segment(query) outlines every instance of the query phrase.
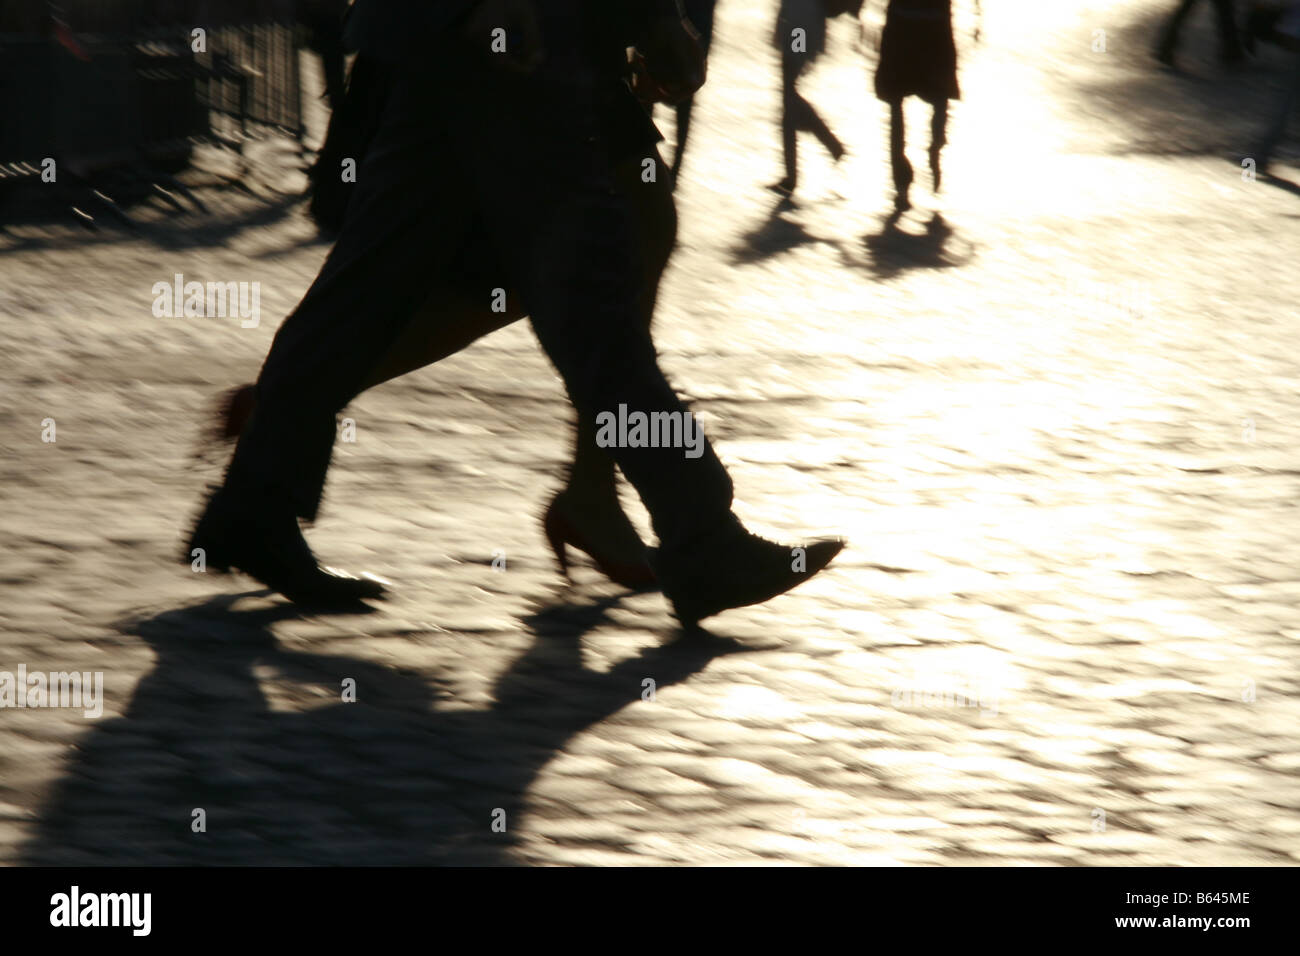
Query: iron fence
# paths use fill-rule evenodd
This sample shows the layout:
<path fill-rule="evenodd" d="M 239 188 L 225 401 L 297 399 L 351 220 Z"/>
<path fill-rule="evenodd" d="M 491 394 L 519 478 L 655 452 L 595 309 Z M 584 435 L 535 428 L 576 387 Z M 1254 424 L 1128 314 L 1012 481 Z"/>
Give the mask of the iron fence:
<path fill-rule="evenodd" d="M 195 141 L 218 139 L 236 144 L 255 127 L 279 129 L 301 139 L 303 128 L 298 54 L 301 36 L 296 14 L 304 0 L 64 0 L 55 3 L 0 1 L 0 177 L 33 175 L 47 156 L 87 168 L 141 160 L 181 164 Z M 314 11 L 320 3 L 332 3 L 341 12 L 344 0 L 308 0 Z"/>

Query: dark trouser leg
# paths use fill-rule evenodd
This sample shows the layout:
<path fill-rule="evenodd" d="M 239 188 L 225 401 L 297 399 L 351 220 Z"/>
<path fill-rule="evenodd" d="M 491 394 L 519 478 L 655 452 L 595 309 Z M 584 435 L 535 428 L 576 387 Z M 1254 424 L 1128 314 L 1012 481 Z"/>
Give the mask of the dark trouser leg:
<path fill-rule="evenodd" d="M 381 127 L 359 167 L 356 188 L 341 234 L 316 281 L 277 334 L 257 383 L 257 408 L 242 436 L 227 475 L 227 487 L 234 493 L 256 497 L 288 498 L 296 515 L 310 519 L 316 515 L 334 440 L 335 414 L 363 388 L 368 377 L 427 297 L 429 272 L 444 267 L 463 237 L 468 219 L 463 190 L 445 189 L 449 171 L 440 168 L 438 159 L 449 147 L 441 125 L 430 121 L 428 99 L 414 94 L 410 82 L 395 83 Z"/>
<path fill-rule="evenodd" d="M 1157 52 L 1164 58 L 1171 58 L 1175 52 L 1180 31 L 1184 22 L 1197 0 L 1181 0 L 1180 4 L 1167 22 L 1162 32 Z"/>
<path fill-rule="evenodd" d="M 511 291 L 506 314 L 491 313 L 489 287 L 470 291 L 448 278 L 438 287 L 365 380 L 365 389 L 442 360 L 486 334 L 523 317 L 519 296 Z M 670 182 L 662 179 L 650 184 L 642 181 L 640 156 L 622 162 L 616 172 L 617 188 L 630 199 L 634 225 L 637 266 L 643 277 L 635 320 L 650 330 L 659 282 L 674 246 L 677 220 Z M 590 540 L 602 540 L 600 525 L 620 525 L 611 532 L 623 532 L 628 553 L 639 542 L 618 505 L 614 459 L 596 444 L 596 428 L 591 418 L 579 415 L 575 427 L 575 445 L 563 495 L 571 500 L 570 518 L 596 527 L 584 530 Z M 483 250 L 488 255 L 495 255 L 495 250 Z"/>
<path fill-rule="evenodd" d="M 1242 56 L 1242 51 L 1235 14 L 1235 6 L 1233 0 L 1214 0 L 1216 14 L 1218 26 L 1221 58 L 1227 61 L 1235 60 Z"/>
<path fill-rule="evenodd" d="M 843 154 L 843 146 L 809 101 L 796 93 L 797 121 L 800 129 L 813 133 L 827 150 L 837 159 Z"/>
<path fill-rule="evenodd" d="M 524 317 L 521 306 L 511 305 L 507 295 L 508 310 L 503 313 L 493 312 L 489 306 L 491 297 L 489 289 L 468 289 L 448 276 L 438 276 L 437 283 L 416 316 L 392 344 L 388 352 L 371 371 L 361 389 L 363 391 L 436 363 L 462 350 L 481 338 Z"/>
<path fill-rule="evenodd" d="M 631 411 L 689 414 L 662 374 L 646 325 L 638 317 L 626 206 L 617 194 L 593 190 L 588 195 L 572 197 L 552 220 L 548 234 L 555 249 L 572 251 L 568 262 L 536 258 L 525 273 L 522 284 L 535 332 L 563 378 L 580 419 L 591 425 L 600 412 L 616 413 L 623 404 Z M 706 441 L 698 458 L 688 458 L 683 448 L 609 448 L 609 452 L 643 500 L 665 549 L 683 544 L 698 530 L 716 525 L 729 516 L 732 494 L 731 481 Z"/>
<path fill-rule="evenodd" d="M 806 62 L 802 60 L 786 57 L 783 61 L 783 144 L 787 150 L 786 161 L 787 177 L 793 180 L 796 174 L 794 168 L 796 164 L 794 143 L 796 129 L 813 133 L 828 151 L 837 159 L 843 154 L 843 146 L 811 104 L 796 91 L 796 81 Z"/>
<path fill-rule="evenodd" d="M 843 146 L 809 101 L 796 93 L 796 122 L 799 129 L 813 133 L 828 151 L 837 159 L 843 153 Z"/>
<path fill-rule="evenodd" d="M 786 185 L 792 188 L 797 184 L 797 149 L 798 105 L 801 101 L 795 85 L 803 64 L 802 60 L 787 56 L 782 59 L 782 104 L 781 131 Z"/>
<path fill-rule="evenodd" d="M 643 276 L 636 319 L 648 332 L 651 326 L 659 283 L 675 242 L 677 219 L 670 184 L 665 182 L 643 183 L 640 179 L 640 160 L 635 159 L 621 164 L 616 174 L 618 188 L 631 199 L 637 259 Z M 626 544 L 632 544 L 631 527 L 618 504 L 613 459 L 607 451 L 597 447 L 595 421 L 588 416 L 579 415 L 576 422 L 574 452 L 564 492 L 606 526 L 616 535 L 621 531 Z"/>
<path fill-rule="evenodd" d="M 1292 53 L 1291 74 L 1282 93 L 1277 102 L 1268 127 L 1261 143 L 1256 152 L 1257 165 L 1260 172 L 1267 170 L 1275 150 L 1282 138 L 1300 97 L 1300 53 Z"/>

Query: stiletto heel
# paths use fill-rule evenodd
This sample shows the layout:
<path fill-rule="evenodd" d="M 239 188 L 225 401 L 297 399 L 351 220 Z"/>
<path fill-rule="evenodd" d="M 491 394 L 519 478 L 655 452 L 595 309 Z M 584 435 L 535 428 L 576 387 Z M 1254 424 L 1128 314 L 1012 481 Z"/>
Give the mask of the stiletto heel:
<path fill-rule="evenodd" d="M 552 501 L 545 514 L 543 522 L 544 532 L 563 574 L 569 579 L 566 545 L 588 554 L 600 572 L 613 582 L 627 588 L 637 590 L 653 587 L 658 582 L 654 573 L 645 557 L 639 562 L 622 561 L 601 554 L 598 548 L 582 535 L 567 516 L 560 510 L 558 497 Z"/>

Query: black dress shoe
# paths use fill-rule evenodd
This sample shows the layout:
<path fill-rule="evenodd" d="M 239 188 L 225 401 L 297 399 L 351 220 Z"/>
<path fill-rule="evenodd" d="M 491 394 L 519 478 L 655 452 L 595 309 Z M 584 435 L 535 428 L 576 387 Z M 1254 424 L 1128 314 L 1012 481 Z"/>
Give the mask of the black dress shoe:
<path fill-rule="evenodd" d="M 700 536 L 674 553 L 653 552 L 651 563 L 679 621 L 688 628 L 701 620 L 727 609 L 761 603 L 792 589 L 825 568 L 846 544 L 841 539 L 821 539 L 797 548 L 769 541 L 747 531 L 736 522 L 714 533 Z"/>
<path fill-rule="evenodd" d="M 363 599 L 381 597 L 386 593 L 385 584 L 373 576 L 357 577 L 319 565 L 302 535 L 291 507 L 278 508 L 243 501 L 223 488 L 216 491 L 209 500 L 187 543 L 183 561 L 191 564 L 194 549 L 203 549 L 205 566 L 220 572 L 239 569 L 298 605 L 331 606 L 355 604 Z"/>

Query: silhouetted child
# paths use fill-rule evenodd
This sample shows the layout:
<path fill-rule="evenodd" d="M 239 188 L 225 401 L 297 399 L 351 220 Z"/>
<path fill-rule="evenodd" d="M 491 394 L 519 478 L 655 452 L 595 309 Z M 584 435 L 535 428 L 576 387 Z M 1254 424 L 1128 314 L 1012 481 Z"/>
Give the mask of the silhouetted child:
<path fill-rule="evenodd" d="M 914 172 L 906 156 L 903 100 L 915 94 L 933 107 L 929 159 L 934 191 L 938 192 L 941 186 L 940 152 L 945 144 L 949 101 L 959 99 L 955 43 L 952 28 L 951 0 L 889 0 L 875 79 L 876 96 L 890 105 L 890 154 L 895 191 L 895 206 L 900 212 L 910 208 L 909 192 Z"/>

